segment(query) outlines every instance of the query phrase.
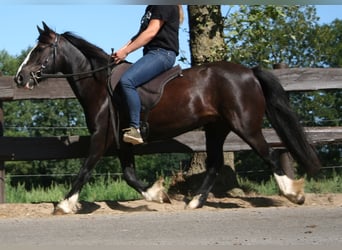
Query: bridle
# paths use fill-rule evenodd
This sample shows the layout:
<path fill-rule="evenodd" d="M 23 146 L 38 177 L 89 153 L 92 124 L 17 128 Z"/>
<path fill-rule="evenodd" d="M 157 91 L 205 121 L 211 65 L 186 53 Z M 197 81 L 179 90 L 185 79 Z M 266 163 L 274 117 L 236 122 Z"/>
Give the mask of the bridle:
<path fill-rule="evenodd" d="M 49 74 L 43 74 L 43 70 L 47 67 L 49 61 L 50 55 L 44 60 L 44 61 L 39 69 L 35 72 L 32 72 L 31 70 L 30 74 L 36 85 L 38 85 L 40 79 L 49 78 L 47 75 Z M 60 35 L 58 34 L 56 34 L 55 40 L 50 46 L 52 50 L 53 58 L 53 66 L 55 69 L 57 53 L 58 44 L 60 39 Z M 57 76 L 59 74 L 51 74 L 52 75 L 50 76 L 55 75 Z"/>
<path fill-rule="evenodd" d="M 110 73 L 112 65 L 113 66 L 115 66 L 115 62 L 110 62 L 110 58 L 109 56 L 108 64 L 105 66 L 100 67 L 90 71 L 82 72 L 67 74 L 47 74 L 43 73 L 43 71 L 47 66 L 49 62 L 50 54 L 44 61 L 41 66 L 38 70 L 34 72 L 32 70 L 30 73 L 31 78 L 34 82 L 35 85 L 39 85 L 39 81 L 40 81 L 47 78 L 67 78 L 76 76 L 85 77 L 89 77 L 94 73 L 102 71 L 107 69 Z M 60 38 L 61 34 L 56 34 L 55 40 L 50 46 L 52 50 L 53 60 L 53 68 L 55 69 L 57 55 Z"/>

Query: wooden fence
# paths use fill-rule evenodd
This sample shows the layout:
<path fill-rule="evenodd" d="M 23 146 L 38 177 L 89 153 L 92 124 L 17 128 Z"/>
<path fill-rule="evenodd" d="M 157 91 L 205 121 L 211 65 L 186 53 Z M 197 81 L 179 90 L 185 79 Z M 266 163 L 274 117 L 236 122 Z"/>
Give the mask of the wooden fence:
<path fill-rule="evenodd" d="M 48 137 L 33 138 L 23 137 L 3 137 L 4 124 L 3 101 L 11 101 L 29 99 L 55 99 L 76 98 L 65 79 L 48 79 L 32 91 L 21 88 L 16 88 L 12 77 L 2 76 L 0 79 L 0 203 L 4 202 L 4 197 L 5 161 L 40 160 L 78 158 L 87 156 L 89 136 L 70 136 Z M 342 69 L 336 68 L 323 69 L 313 68 L 294 68 L 292 69 L 278 69 L 273 71 L 279 78 L 283 86 L 286 91 L 304 91 L 327 90 L 342 89 Z M 204 134 L 199 131 L 192 131 L 179 136 L 167 141 L 153 143 L 135 147 L 135 154 L 169 153 L 172 152 L 198 152 L 205 151 Z M 314 144 L 342 143 L 342 127 L 310 127 L 305 129 Z M 250 150 L 250 147 L 232 132 L 227 138 L 224 145 L 224 152 L 233 151 Z M 268 143 L 273 147 L 282 148 L 282 143 L 278 137 L 272 129 L 264 129 L 263 132 Z M 113 154 L 114 151 L 112 147 L 107 154 Z"/>

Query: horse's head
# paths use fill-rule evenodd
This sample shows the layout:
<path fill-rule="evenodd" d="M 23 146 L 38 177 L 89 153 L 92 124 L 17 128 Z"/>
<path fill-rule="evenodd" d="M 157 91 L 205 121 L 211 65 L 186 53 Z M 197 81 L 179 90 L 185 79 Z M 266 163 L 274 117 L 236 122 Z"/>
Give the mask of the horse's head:
<path fill-rule="evenodd" d="M 57 73 L 57 51 L 60 35 L 56 33 L 52 30 L 43 22 L 43 29 L 37 26 L 39 33 L 38 41 L 35 47 L 30 51 L 25 59 L 19 68 L 14 79 L 18 87 L 25 87 L 32 90 L 34 86 L 37 85 L 40 80 L 42 80 L 42 73 Z"/>

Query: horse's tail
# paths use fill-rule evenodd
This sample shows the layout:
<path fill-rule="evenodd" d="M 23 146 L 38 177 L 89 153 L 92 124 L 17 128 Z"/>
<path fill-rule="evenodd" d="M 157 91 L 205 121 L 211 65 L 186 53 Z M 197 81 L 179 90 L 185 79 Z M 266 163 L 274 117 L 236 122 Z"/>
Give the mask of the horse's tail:
<path fill-rule="evenodd" d="M 316 152 L 313 147 L 309 143 L 303 129 L 295 112 L 291 109 L 287 95 L 280 83 L 279 79 L 269 71 L 263 70 L 259 67 L 256 67 L 252 69 L 260 83 L 266 100 L 266 113 L 267 117 L 270 121 L 272 126 L 275 130 L 280 138 L 296 161 L 301 165 L 310 176 L 318 172 L 321 167 L 321 165 Z"/>

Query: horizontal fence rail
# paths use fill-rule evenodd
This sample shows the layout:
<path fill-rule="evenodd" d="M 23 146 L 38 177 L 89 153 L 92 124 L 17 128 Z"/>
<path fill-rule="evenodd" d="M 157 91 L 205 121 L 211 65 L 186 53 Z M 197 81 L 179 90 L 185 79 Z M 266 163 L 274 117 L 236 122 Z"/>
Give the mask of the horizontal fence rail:
<path fill-rule="evenodd" d="M 46 160 L 59 159 L 82 158 L 88 155 L 89 136 L 59 136 L 55 137 L 4 137 L 0 138 L 0 161 L 17 161 Z M 191 131 L 169 140 L 156 142 L 140 145 L 134 147 L 135 154 L 175 153 L 205 152 L 205 136 L 203 131 Z M 342 143 L 342 127 L 328 127 L 312 128 L 308 127 L 305 130 L 312 143 L 316 145 L 323 144 Z M 251 150 L 250 146 L 234 133 L 230 133 L 227 137 L 224 144 L 224 151 L 228 152 L 248 150 Z M 273 129 L 263 129 L 263 133 L 269 145 L 274 148 L 283 148 L 283 144 Z M 106 155 L 116 155 L 115 148 L 110 148 Z"/>
<path fill-rule="evenodd" d="M 291 68 L 287 69 L 283 69 L 271 70 L 280 80 L 282 85 L 286 91 L 310 91 L 319 90 L 342 89 L 342 68 Z M 0 79 L 0 100 L 4 100 L 9 101 L 13 100 L 34 99 L 56 99 L 75 98 L 75 96 L 66 80 L 62 78 L 51 79 L 51 78 L 47 79 L 32 91 L 22 88 L 16 88 L 15 84 L 13 80 L 13 76 L 2 76 Z"/>

